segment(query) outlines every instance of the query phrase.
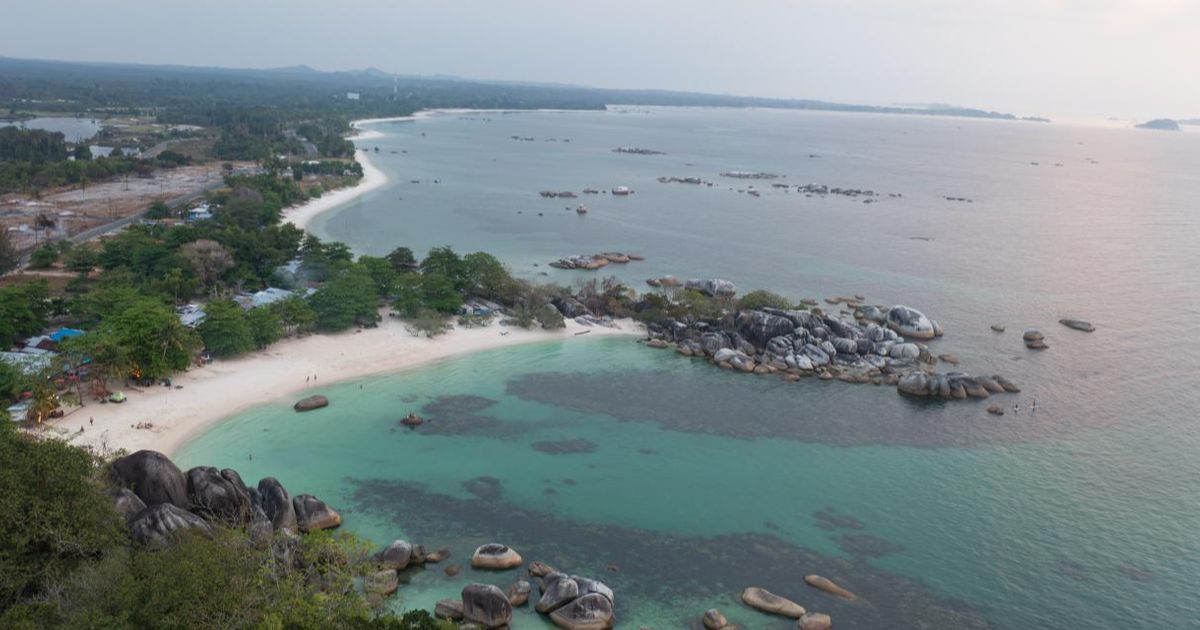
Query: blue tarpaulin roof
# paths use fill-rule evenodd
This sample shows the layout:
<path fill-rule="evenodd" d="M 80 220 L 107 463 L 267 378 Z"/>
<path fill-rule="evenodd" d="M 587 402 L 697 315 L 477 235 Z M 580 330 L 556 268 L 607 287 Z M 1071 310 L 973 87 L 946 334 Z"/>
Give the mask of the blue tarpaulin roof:
<path fill-rule="evenodd" d="M 60 342 L 64 339 L 71 337 L 79 336 L 84 334 L 84 331 L 70 328 L 61 328 L 48 335 L 55 343 Z"/>

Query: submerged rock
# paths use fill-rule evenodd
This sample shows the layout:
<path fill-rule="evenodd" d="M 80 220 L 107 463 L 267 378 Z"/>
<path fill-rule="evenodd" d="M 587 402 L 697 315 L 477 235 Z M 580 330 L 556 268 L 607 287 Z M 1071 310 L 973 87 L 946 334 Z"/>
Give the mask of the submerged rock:
<path fill-rule="evenodd" d="M 1089 322 L 1081 320 L 1069 319 L 1060 319 L 1059 323 L 1069 328 L 1085 332 L 1095 332 L 1095 327 Z"/>
<path fill-rule="evenodd" d="M 812 574 L 804 577 L 805 582 L 811 586 L 827 593 L 848 600 L 852 601 L 858 598 L 854 594 L 838 585 L 831 580 L 819 575 Z"/>
<path fill-rule="evenodd" d="M 741 597 L 744 603 L 761 611 L 792 618 L 799 619 L 806 611 L 802 606 L 790 600 L 774 594 L 760 587 L 749 587 L 743 591 Z"/>
<path fill-rule="evenodd" d="M 830 616 L 824 613 L 806 612 L 800 619 L 798 623 L 798 630 L 829 630 L 832 626 L 832 621 Z"/>

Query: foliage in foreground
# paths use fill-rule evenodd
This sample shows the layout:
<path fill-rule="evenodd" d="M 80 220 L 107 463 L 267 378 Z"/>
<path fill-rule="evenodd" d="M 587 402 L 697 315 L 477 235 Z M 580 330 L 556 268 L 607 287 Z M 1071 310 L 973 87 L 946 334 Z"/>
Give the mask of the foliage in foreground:
<path fill-rule="evenodd" d="M 220 529 L 214 538 L 188 537 L 166 551 L 151 551 L 132 545 L 103 488 L 104 465 L 86 451 L 57 441 L 41 441 L 19 434 L 5 421 L 0 426 L 0 508 L 7 517 L 0 520 L 0 627 L 8 629 L 77 628 L 133 629 L 184 628 L 232 628 L 295 629 L 352 628 L 398 630 L 441 630 L 454 627 L 434 620 L 424 610 L 398 617 L 374 611 L 352 586 L 352 575 L 368 568 L 362 543 L 350 536 L 316 533 L 303 536 L 293 554 L 297 564 L 281 564 L 270 546 L 257 546 L 240 530 Z"/>

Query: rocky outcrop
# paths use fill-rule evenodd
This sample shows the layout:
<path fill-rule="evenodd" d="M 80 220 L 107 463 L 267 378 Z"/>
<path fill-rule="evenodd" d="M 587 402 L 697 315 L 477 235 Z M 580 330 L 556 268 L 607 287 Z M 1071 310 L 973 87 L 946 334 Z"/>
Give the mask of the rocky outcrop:
<path fill-rule="evenodd" d="M 743 602 L 752 607 L 761 611 L 792 618 L 798 619 L 807 612 L 802 606 L 790 600 L 774 594 L 760 587 L 749 587 L 743 591 L 741 597 Z"/>
<path fill-rule="evenodd" d="M 249 493 L 235 471 L 229 470 L 228 477 L 213 467 L 194 467 L 187 472 L 187 492 L 191 511 L 207 519 L 218 521 L 233 527 L 241 527 L 248 523 L 252 515 Z"/>
<path fill-rule="evenodd" d="M 287 529 L 293 531 L 297 530 L 297 519 L 293 503 L 287 491 L 278 480 L 272 477 L 267 477 L 260 480 L 257 487 L 258 492 L 261 497 L 262 507 L 264 512 L 275 530 Z"/>
<path fill-rule="evenodd" d="M 557 626 L 566 630 L 606 630 L 613 627 L 615 620 L 613 606 L 613 601 L 599 593 L 590 593 L 580 597 L 550 613 L 550 619 Z"/>
<path fill-rule="evenodd" d="M 541 596 L 535 606 L 537 612 L 547 614 L 578 598 L 580 594 L 578 584 L 567 575 L 559 572 L 555 572 L 543 577 L 541 588 Z"/>
<path fill-rule="evenodd" d="M 805 576 L 804 581 L 811 586 L 829 594 L 851 601 L 858 599 L 855 595 L 849 591 L 838 585 L 831 580 L 822 576 L 813 574 Z"/>
<path fill-rule="evenodd" d="M 933 339 L 936 335 L 935 325 L 924 314 L 917 310 L 903 305 L 898 305 L 892 307 L 887 313 L 886 322 L 889 328 L 906 337 L 918 339 Z"/>
<path fill-rule="evenodd" d="M 338 512 L 316 497 L 307 493 L 293 497 L 292 502 L 295 512 L 296 524 L 301 532 L 306 532 L 324 529 L 337 528 L 343 520 Z"/>
<path fill-rule="evenodd" d="M 477 548 L 471 558 L 471 566 L 477 569 L 500 570 L 507 570 L 521 565 L 524 561 L 516 551 L 504 545 L 497 543 L 488 543 Z"/>
<path fill-rule="evenodd" d="M 1022 339 L 1027 348 L 1037 350 L 1045 349 L 1049 347 L 1044 340 L 1044 336 L 1038 329 L 1030 328 L 1024 331 Z"/>
<path fill-rule="evenodd" d="M 464 587 L 461 594 L 463 618 L 465 622 L 477 624 L 486 629 L 502 628 L 511 624 L 513 611 L 512 606 L 507 597 L 498 587 L 488 584 L 473 583 Z"/>
<path fill-rule="evenodd" d="M 685 284 L 685 288 L 701 292 L 711 297 L 731 297 L 737 293 L 736 285 L 730 281 L 722 279 L 688 279 Z"/>
<path fill-rule="evenodd" d="M 555 568 L 540 561 L 532 561 L 528 569 L 528 572 L 530 576 L 541 578 L 558 571 Z"/>
<path fill-rule="evenodd" d="M 161 453 L 148 450 L 142 450 L 115 460 L 111 466 L 117 485 L 130 489 L 148 506 L 168 503 L 185 510 L 189 507 L 187 492 L 187 481 L 183 473 L 171 460 Z"/>
<path fill-rule="evenodd" d="M 463 612 L 464 607 L 462 599 L 444 599 L 438 601 L 435 606 L 434 613 L 435 617 L 442 619 L 447 619 L 457 621 L 462 620 L 464 615 Z"/>
<path fill-rule="evenodd" d="M 582 316 L 591 314 L 589 310 L 584 306 L 582 302 L 575 298 L 570 296 L 560 296 L 551 300 L 551 304 L 566 318 L 572 319 Z"/>
<path fill-rule="evenodd" d="M 304 398 L 296 402 L 293 409 L 298 412 L 303 412 L 323 408 L 329 405 L 328 399 L 322 395 L 312 395 Z"/>
<path fill-rule="evenodd" d="M 120 488 L 111 488 L 106 492 L 112 501 L 115 511 L 128 523 L 139 513 L 146 508 L 145 504 L 137 495 L 127 488 L 122 487 Z"/>
<path fill-rule="evenodd" d="M 521 578 L 510 585 L 506 590 L 506 595 L 514 608 L 522 606 L 526 604 L 532 591 L 532 585 L 528 580 Z"/>
<path fill-rule="evenodd" d="M 409 564 L 412 553 L 412 546 L 406 541 L 397 539 L 375 554 L 374 559 L 381 567 L 398 570 L 404 570 Z"/>
<path fill-rule="evenodd" d="M 136 515 L 129 523 L 131 536 L 134 542 L 154 548 L 164 548 L 170 546 L 183 535 L 190 532 L 210 536 L 214 533 L 212 526 L 200 517 L 170 503 L 160 503 L 146 508 Z"/>
<path fill-rule="evenodd" d="M 365 577 L 363 583 L 363 588 L 366 593 L 383 596 L 387 596 L 396 592 L 399 587 L 399 581 L 398 572 L 393 569 L 384 569 L 370 574 Z"/>

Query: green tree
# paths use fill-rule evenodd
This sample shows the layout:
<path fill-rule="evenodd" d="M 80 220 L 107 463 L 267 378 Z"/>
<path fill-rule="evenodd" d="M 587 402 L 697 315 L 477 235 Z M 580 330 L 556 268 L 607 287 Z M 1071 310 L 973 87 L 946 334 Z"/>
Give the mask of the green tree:
<path fill-rule="evenodd" d="M 67 269 L 81 275 L 85 275 L 91 272 L 94 267 L 98 264 L 99 258 L 96 252 L 92 247 L 85 245 L 71 248 L 65 255 L 64 263 Z"/>
<path fill-rule="evenodd" d="M 279 340 L 283 334 L 283 327 L 280 317 L 275 310 L 268 307 L 256 307 L 247 311 L 245 316 L 255 347 L 259 349 L 265 348 Z"/>
<path fill-rule="evenodd" d="M 421 263 L 421 271 L 425 273 L 435 273 L 440 274 L 450 279 L 458 290 L 466 288 L 465 270 L 462 258 L 448 246 L 433 248 Z"/>
<path fill-rule="evenodd" d="M 476 252 L 465 256 L 461 264 L 463 280 L 461 289 L 468 295 L 494 300 L 498 300 L 512 293 L 516 282 L 508 271 L 500 261 L 492 255 L 482 252 Z"/>
<path fill-rule="evenodd" d="M 36 268 L 45 269 L 53 265 L 59 258 L 59 250 L 51 244 L 47 243 L 33 252 L 30 257 L 30 266 Z"/>
<path fill-rule="evenodd" d="M 184 326 L 175 312 L 158 299 L 138 296 L 120 307 L 116 314 L 103 319 L 96 330 L 78 338 L 94 361 L 108 363 L 112 366 L 112 375 L 119 376 L 122 369 L 135 376 L 151 378 L 160 378 L 187 367 L 201 342 L 196 332 Z"/>
<path fill-rule="evenodd" d="M 45 328 L 50 305 L 48 299 L 48 284 L 43 280 L 9 287 L 0 288 L 0 347 L 7 348 L 12 346 L 17 338 L 33 335 Z"/>
<path fill-rule="evenodd" d="M 256 346 L 250 325 L 242 308 L 232 300 L 214 300 L 204 305 L 205 318 L 196 328 L 207 350 L 215 356 L 222 357 L 231 357 L 253 350 Z"/>
<path fill-rule="evenodd" d="M 144 215 L 145 219 L 156 220 L 167 219 L 171 214 L 171 210 L 168 205 L 161 201 L 156 201 L 150 205 Z"/>
<path fill-rule="evenodd" d="M 385 299 L 390 297 L 395 293 L 399 275 L 388 259 L 368 256 L 361 256 L 356 263 L 366 269 L 376 286 L 378 294 Z"/>
<path fill-rule="evenodd" d="M 284 331 L 290 334 L 304 333 L 312 330 L 316 323 L 316 314 L 311 305 L 305 299 L 298 296 L 293 296 L 274 303 L 268 307 L 276 316 Z"/>
<path fill-rule="evenodd" d="M 6 273 L 16 267 L 19 261 L 19 256 L 9 234 L 7 229 L 0 229 L 0 274 Z"/>
<path fill-rule="evenodd" d="M 792 303 L 786 298 L 780 295 L 767 290 L 760 289 L 748 292 L 740 298 L 737 304 L 737 308 L 741 310 L 757 310 L 763 308 L 788 309 L 792 308 Z"/>
<path fill-rule="evenodd" d="M 407 273 L 416 271 L 419 266 L 417 261 L 411 249 L 404 247 L 397 247 L 385 257 L 393 267 L 397 273 Z"/>
<path fill-rule="evenodd" d="M 356 325 L 367 325 L 377 323 L 380 318 L 378 312 L 379 295 L 374 281 L 367 270 L 360 266 L 353 266 L 339 272 L 308 299 L 316 315 L 316 327 L 321 330 L 330 331 L 344 330 Z"/>
<path fill-rule="evenodd" d="M 20 600 L 36 594 L 76 571 L 83 563 L 97 558 L 124 539 L 116 513 L 93 479 L 97 465 L 89 453 L 59 440 L 42 440 L 17 434 L 9 422 L 0 424 L 0 498 L 0 511 L 6 516 L 0 520 L 0 611 Z"/>

